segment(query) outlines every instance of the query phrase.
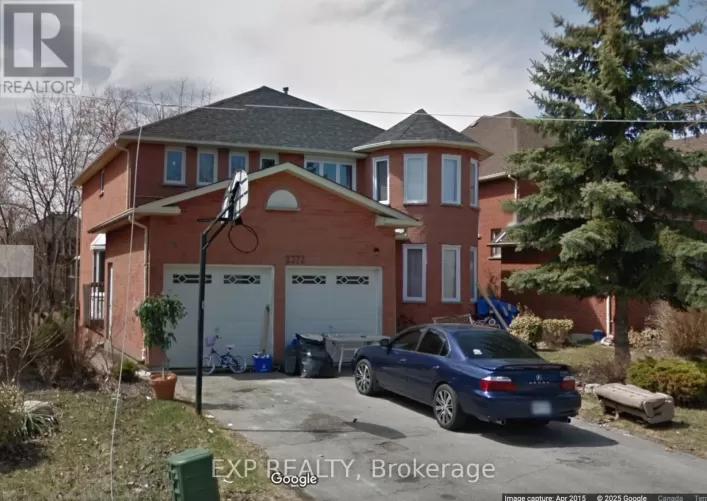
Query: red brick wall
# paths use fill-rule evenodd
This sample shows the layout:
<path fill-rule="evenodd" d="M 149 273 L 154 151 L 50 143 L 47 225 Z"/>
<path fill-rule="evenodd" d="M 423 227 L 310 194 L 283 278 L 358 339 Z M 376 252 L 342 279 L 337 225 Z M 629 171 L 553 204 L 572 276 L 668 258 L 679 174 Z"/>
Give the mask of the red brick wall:
<path fill-rule="evenodd" d="M 271 265 L 275 267 L 275 301 L 273 313 L 275 354 L 281 356 L 284 349 L 285 309 L 285 255 L 304 255 L 305 265 L 320 266 L 377 266 L 383 269 L 383 329 L 386 334 L 395 333 L 396 317 L 395 256 L 396 248 L 393 228 L 375 227 L 375 214 L 368 210 L 285 173 L 281 173 L 252 183 L 249 204 L 243 220 L 257 232 L 259 243 L 257 250 L 249 254 L 239 253 L 232 248 L 225 234 L 220 235 L 209 248 L 208 264 L 238 264 Z M 196 219 L 215 213 L 223 197 L 220 191 L 181 203 L 182 215 L 173 217 L 153 217 L 149 219 L 150 242 L 149 291 L 153 294 L 163 290 L 163 269 L 165 264 L 199 263 L 199 235 L 205 226 Z M 298 200 L 301 208 L 299 212 L 266 211 L 264 207 L 268 196 L 277 189 L 289 189 Z M 131 276 L 131 291 L 140 291 L 142 286 L 141 262 L 134 260 Z M 138 326 L 134 323 L 128 325 L 128 341 L 141 339 Z M 242 246 L 247 248 L 252 243 L 244 230 L 234 230 L 233 238 L 242 238 Z M 123 240 L 120 253 L 125 250 L 127 235 L 123 232 L 110 237 L 110 241 Z M 114 307 L 114 314 L 124 314 L 125 306 Z M 153 356 L 150 363 L 159 364 L 159 359 Z M 125 261 L 117 262 L 115 266 L 125 267 Z M 132 315 L 133 304 L 128 304 L 129 314 Z M 137 349 L 137 343 L 133 343 L 130 349 Z"/>
<path fill-rule="evenodd" d="M 470 270 L 471 247 L 478 247 L 478 209 L 470 207 L 470 162 L 473 155 L 469 151 L 451 148 L 426 147 L 386 149 L 371 153 L 365 164 L 364 174 L 363 195 L 372 196 L 372 157 L 389 156 L 390 182 L 390 206 L 422 221 L 425 226 L 408 229 L 409 241 L 399 243 L 397 253 L 397 314 L 406 316 L 417 323 L 430 322 L 432 317 L 470 312 L 474 310 L 470 300 L 471 290 Z M 407 244 L 426 244 L 427 259 L 426 278 L 427 287 L 425 303 L 403 301 L 402 256 L 402 245 Z M 404 197 L 403 184 L 404 154 L 427 153 L 427 204 L 403 204 Z M 441 256 L 443 244 L 461 246 L 460 267 L 460 302 L 454 303 L 441 302 Z M 441 158 L 443 154 L 460 155 L 462 159 L 461 186 L 461 206 L 441 206 Z"/>
<path fill-rule="evenodd" d="M 488 245 L 491 241 L 491 229 L 504 229 L 512 221 L 512 215 L 501 211 L 501 203 L 505 200 L 512 200 L 514 196 L 515 183 L 507 178 L 490 181 L 480 182 L 480 191 L 479 204 L 480 208 L 479 227 L 479 286 L 485 290 L 490 287 L 497 295 L 501 295 L 501 282 L 502 264 L 500 259 L 491 258 L 491 249 Z"/>

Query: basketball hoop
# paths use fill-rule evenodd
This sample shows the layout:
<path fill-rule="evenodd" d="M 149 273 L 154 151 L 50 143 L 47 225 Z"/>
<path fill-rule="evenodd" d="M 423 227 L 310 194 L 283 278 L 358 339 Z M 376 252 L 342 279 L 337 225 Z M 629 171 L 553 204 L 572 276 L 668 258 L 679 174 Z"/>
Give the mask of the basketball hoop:
<path fill-rule="evenodd" d="M 223 221 L 235 221 L 239 219 L 248 202 L 248 177 L 245 171 L 238 170 L 234 174 L 228 187 L 225 191 L 222 206 L 222 210 L 219 219 Z"/>

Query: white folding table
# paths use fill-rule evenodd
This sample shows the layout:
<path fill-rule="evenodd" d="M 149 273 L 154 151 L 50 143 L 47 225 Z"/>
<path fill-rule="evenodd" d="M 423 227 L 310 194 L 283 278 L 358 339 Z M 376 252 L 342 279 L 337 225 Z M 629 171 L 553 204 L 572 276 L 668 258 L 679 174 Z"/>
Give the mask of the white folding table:
<path fill-rule="evenodd" d="M 338 356 L 338 372 L 341 372 L 345 352 L 354 352 L 364 346 L 376 343 L 387 337 L 385 336 L 370 336 L 358 334 L 325 334 L 324 337 L 326 341 L 336 352 Z"/>

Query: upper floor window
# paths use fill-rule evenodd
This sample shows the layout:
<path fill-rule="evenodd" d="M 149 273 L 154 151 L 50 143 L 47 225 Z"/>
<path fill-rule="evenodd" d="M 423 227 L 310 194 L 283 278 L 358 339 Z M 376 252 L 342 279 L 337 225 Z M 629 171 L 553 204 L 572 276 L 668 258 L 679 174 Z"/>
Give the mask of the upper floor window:
<path fill-rule="evenodd" d="M 100 172 L 100 194 L 103 194 L 104 192 L 105 180 L 105 169 L 102 169 Z"/>
<path fill-rule="evenodd" d="M 247 172 L 248 170 L 248 157 L 247 153 L 231 152 L 229 156 L 229 179 L 233 177 L 234 173 L 239 170 Z"/>
<path fill-rule="evenodd" d="M 449 204 L 461 204 L 461 156 L 457 155 L 442 155 L 441 183 L 442 187 L 441 198 L 442 203 Z"/>
<path fill-rule="evenodd" d="M 268 154 L 262 153 L 260 159 L 260 170 L 273 167 L 278 164 L 278 154 Z"/>
<path fill-rule="evenodd" d="M 406 154 L 404 157 L 404 203 L 408 203 L 413 204 L 417 203 L 422 204 L 427 203 L 427 154 Z"/>
<path fill-rule="evenodd" d="M 389 197 L 389 157 L 379 157 L 373 159 L 373 199 L 381 203 L 387 204 L 390 202 Z"/>
<path fill-rule="evenodd" d="M 344 186 L 355 191 L 355 169 L 353 161 L 345 160 L 334 160 L 306 159 L 305 164 L 305 169 Z"/>
<path fill-rule="evenodd" d="M 478 192 L 479 170 L 479 163 L 477 159 L 472 159 L 471 162 L 470 189 L 470 205 L 473 207 L 478 207 Z"/>
<path fill-rule="evenodd" d="M 498 243 L 501 238 L 505 235 L 502 229 L 498 228 L 493 228 L 495 229 L 491 229 L 490 238 L 492 243 Z M 501 258 L 501 248 L 497 246 L 493 246 L 495 247 L 491 247 L 491 251 L 490 258 Z"/>
<path fill-rule="evenodd" d="M 184 149 L 168 148 L 165 153 L 164 184 L 171 184 L 184 185 L 186 181 L 185 178 L 185 158 L 186 154 Z"/>
<path fill-rule="evenodd" d="M 204 185 L 211 184 L 217 181 L 217 151 L 200 150 L 198 154 L 197 179 L 197 185 Z"/>

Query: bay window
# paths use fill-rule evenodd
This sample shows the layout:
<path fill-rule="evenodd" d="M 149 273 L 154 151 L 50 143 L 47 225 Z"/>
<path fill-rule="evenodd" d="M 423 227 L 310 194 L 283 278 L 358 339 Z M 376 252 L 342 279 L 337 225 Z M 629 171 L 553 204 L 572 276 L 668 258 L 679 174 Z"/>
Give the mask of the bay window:
<path fill-rule="evenodd" d="M 427 154 L 406 154 L 404 157 L 404 203 L 415 204 L 423 204 L 427 203 Z"/>
<path fill-rule="evenodd" d="M 442 188 L 441 197 L 442 204 L 461 204 L 461 156 L 457 155 L 442 155 L 442 174 L 441 184 Z"/>
<path fill-rule="evenodd" d="M 442 271 L 441 275 L 442 287 L 442 302 L 460 302 L 460 261 L 461 247 L 457 245 L 442 245 Z"/>
<path fill-rule="evenodd" d="M 405 244 L 403 247 L 403 300 L 410 302 L 424 302 L 426 299 L 426 268 L 427 264 L 426 249 L 426 245 L 422 244 Z"/>

